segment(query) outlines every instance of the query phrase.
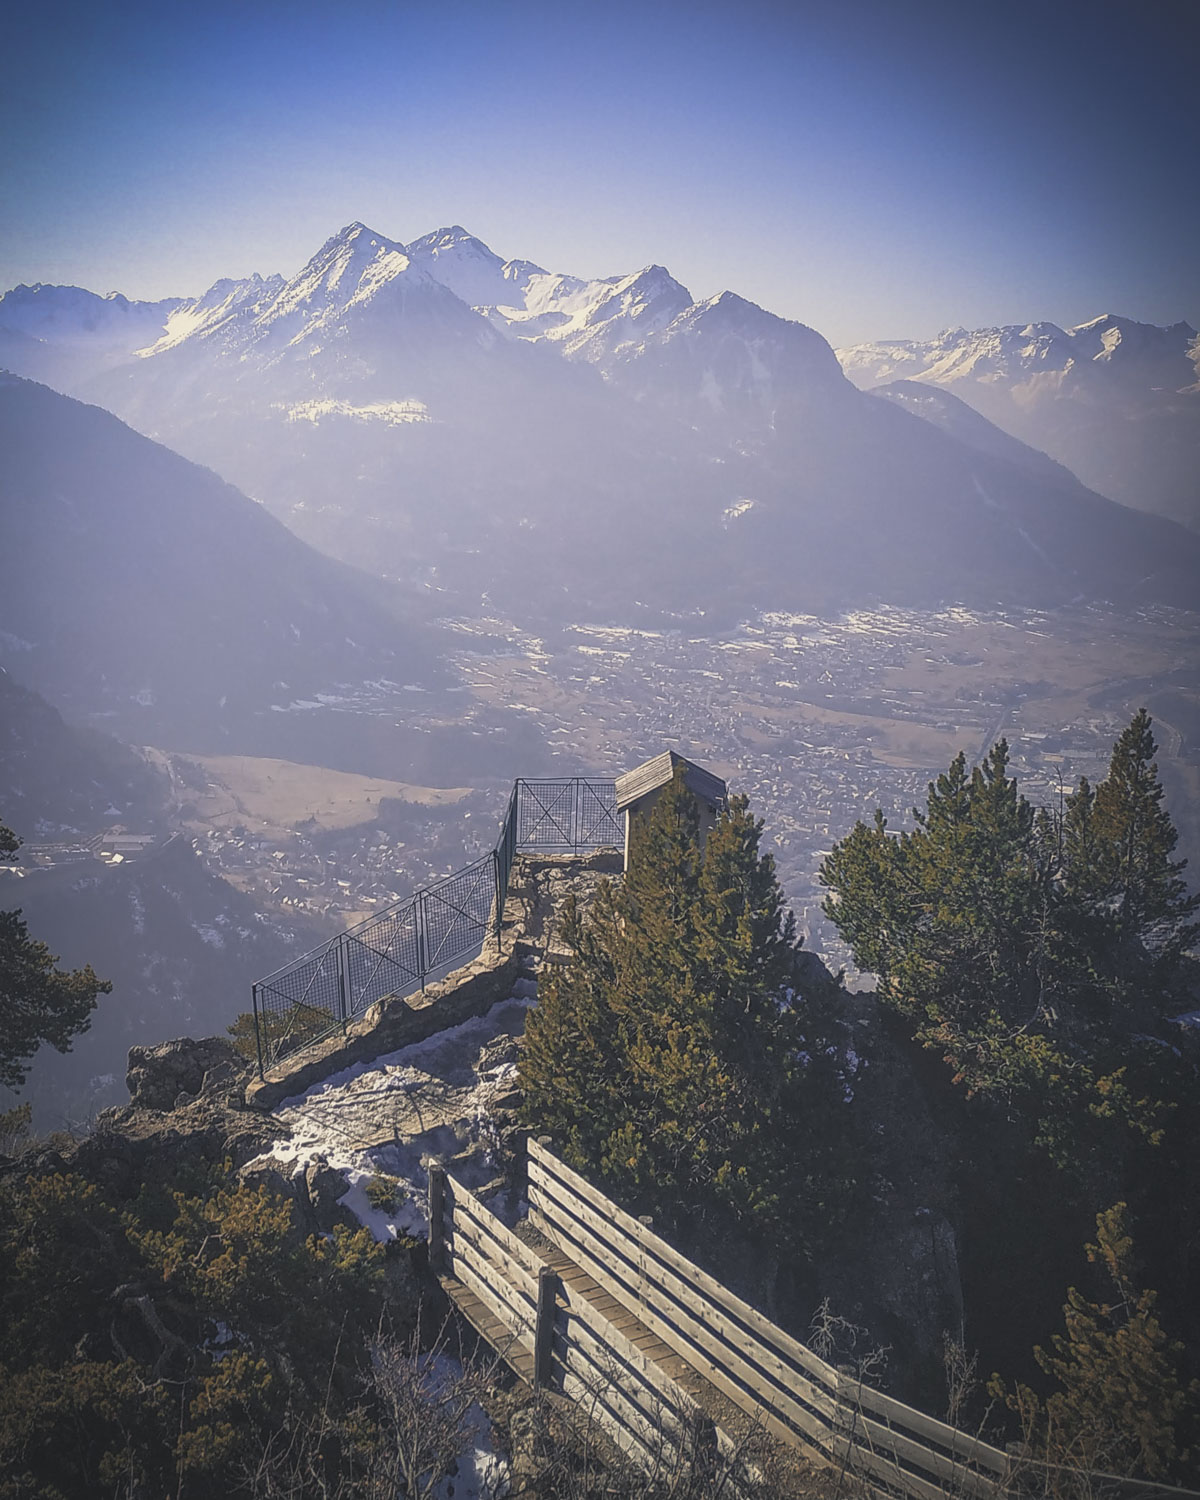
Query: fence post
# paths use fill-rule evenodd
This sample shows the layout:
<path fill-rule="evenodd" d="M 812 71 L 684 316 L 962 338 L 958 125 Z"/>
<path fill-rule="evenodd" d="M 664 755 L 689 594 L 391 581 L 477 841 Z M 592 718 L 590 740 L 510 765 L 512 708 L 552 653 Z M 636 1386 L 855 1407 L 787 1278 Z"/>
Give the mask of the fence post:
<path fill-rule="evenodd" d="M 552 1383 L 553 1338 L 557 1307 L 557 1274 L 550 1265 L 542 1265 L 539 1270 L 535 1335 L 534 1364 L 534 1381 L 535 1389 L 547 1387 Z"/>
<path fill-rule="evenodd" d="M 492 855 L 495 890 L 495 934 L 498 950 L 500 950 L 502 935 L 502 925 L 504 898 L 501 882 L 501 858 L 498 850 L 493 848 Z"/>
<path fill-rule="evenodd" d="M 418 896 L 414 904 L 416 933 L 417 937 L 418 966 L 422 993 L 425 993 L 426 983 L 425 902 L 423 891 Z"/>
<path fill-rule="evenodd" d="M 259 986 L 256 981 L 252 986 L 252 1002 L 257 1056 L 258 1074 L 260 1081 L 264 1076 L 262 1034 L 260 1018 Z"/>
<path fill-rule="evenodd" d="M 446 1172 L 442 1164 L 430 1163 L 428 1170 L 428 1212 L 429 1222 L 428 1255 L 430 1267 L 435 1271 L 442 1269 L 445 1259 L 445 1232 L 444 1217 Z"/>
<path fill-rule="evenodd" d="M 340 1019 L 344 1028 L 348 1017 L 351 1013 L 350 974 L 347 959 L 347 947 L 346 936 L 343 932 L 338 939 L 338 957 L 337 961 L 340 1014 Z"/>

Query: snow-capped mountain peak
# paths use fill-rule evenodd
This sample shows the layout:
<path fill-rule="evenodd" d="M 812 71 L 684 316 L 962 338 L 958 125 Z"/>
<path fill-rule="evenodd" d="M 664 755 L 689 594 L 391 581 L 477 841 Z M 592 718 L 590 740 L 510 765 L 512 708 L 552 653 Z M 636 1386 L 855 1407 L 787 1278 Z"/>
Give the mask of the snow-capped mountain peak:
<path fill-rule="evenodd" d="M 637 344 L 661 331 L 683 310 L 692 305 L 690 293 L 661 266 L 652 265 L 627 275 L 588 281 L 531 268 L 524 280 L 514 275 L 513 290 L 506 301 L 485 309 L 491 321 L 513 338 L 554 344 L 567 356 L 598 364 L 630 345 Z"/>
<path fill-rule="evenodd" d="M 847 375 L 866 391 L 899 378 L 949 388 L 1004 431 L 1066 465 L 1093 488 L 1130 506 L 1154 509 L 1197 525 L 1196 465 L 1200 447 L 1200 338 L 1186 321 L 1162 327 L 1107 313 L 1066 329 L 1049 322 L 944 332 L 931 341 L 892 341 L 859 345 L 837 351 Z M 1153 467 L 1145 463 L 1146 452 L 1155 454 Z"/>
<path fill-rule="evenodd" d="M 0 328 L 56 344 L 75 343 L 129 350 L 155 336 L 172 312 L 185 303 L 185 298 L 173 297 L 151 302 L 132 301 L 117 291 L 102 295 L 77 287 L 37 283 L 32 286 L 21 284 L 0 297 Z"/>
<path fill-rule="evenodd" d="M 235 315 L 253 315 L 267 305 L 285 286 L 285 278 L 278 273 L 266 278 L 254 272 L 249 277 L 239 279 L 221 278 L 199 297 L 181 305 L 168 317 L 162 337 L 151 345 L 137 351 L 139 357 L 146 358 L 177 346 L 193 336 L 207 336 Z"/>
<path fill-rule="evenodd" d="M 526 260 L 505 261 L 482 241 L 458 225 L 433 231 L 408 245 L 407 252 L 412 262 L 471 307 L 485 308 L 500 305 L 524 306 L 524 296 L 533 278 L 548 274 L 540 267 Z"/>
<path fill-rule="evenodd" d="M 410 265 L 404 246 L 373 231 L 359 221 L 345 227 L 324 244 L 295 277 L 288 282 L 262 316 L 274 322 L 301 312 L 313 313 L 332 306 L 343 307 L 362 292 L 407 271 Z"/>

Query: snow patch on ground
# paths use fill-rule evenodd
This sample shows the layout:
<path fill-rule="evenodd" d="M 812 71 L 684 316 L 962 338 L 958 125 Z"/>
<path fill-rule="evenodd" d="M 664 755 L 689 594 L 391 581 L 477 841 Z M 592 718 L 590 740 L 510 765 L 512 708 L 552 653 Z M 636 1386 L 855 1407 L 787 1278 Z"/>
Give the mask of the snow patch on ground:
<path fill-rule="evenodd" d="M 754 499 L 743 497 L 738 499 L 722 512 L 726 523 L 737 519 L 750 511 L 757 503 Z"/>
<path fill-rule="evenodd" d="M 263 1154 L 297 1174 L 318 1157 L 344 1176 L 348 1189 L 340 1201 L 379 1240 L 426 1233 L 427 1164 L 432 1158 L 455 1158 L 454 1171 L 468 1187 L 480 1187 L 496 1176 L 496 1127 L 490 1111 L 493 1101 L 511 1093 L 516 1079 L 516 1039 L 523 1033 L 526 1011 L 536 998 L 536 979 L 526 977 L 516 980 L 511 995 L 488 1012 L 367 1063 L 356 1064 L 281 1102 L 273 1113 L 291 1131 Z M 371 1177 L 383 1174 L 401 1183 L 400 1202 L 390 1211 L 372 1207 L 365 1192 Z"/>
<path fill-rule="evenodd" d="M 443 1478 L 433 1491 L 434 1500 L 501 1500 L 511 1492 L 508 1462 L 496 1451 L 490 1420 L 478 1402 L 473 1402 L 464 1415 L 461 1426 L 464 1443 L 454 1473 Z M 430 1376 L 434 1388 L 462 1378 L 462 1365 L 446 1354 L 430 1354 L 423 1363 Z"/>

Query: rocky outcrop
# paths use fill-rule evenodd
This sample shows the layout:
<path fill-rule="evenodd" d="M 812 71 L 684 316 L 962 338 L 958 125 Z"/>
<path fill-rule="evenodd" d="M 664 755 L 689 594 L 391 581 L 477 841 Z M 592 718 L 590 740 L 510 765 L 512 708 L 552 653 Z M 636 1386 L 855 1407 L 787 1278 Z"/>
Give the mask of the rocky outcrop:
<path fill-rule="evenodd" d="M 230 1041 L 220 1036 L 200 1039 L 182 1038 L 147 1047 L 135 1046 L 130 1049 L 126 1080 L 132 1106 L 167 1112 L 201 1093 L 207 1081 L 231 1081 L 245 1073 L 245 1064 Z"/>

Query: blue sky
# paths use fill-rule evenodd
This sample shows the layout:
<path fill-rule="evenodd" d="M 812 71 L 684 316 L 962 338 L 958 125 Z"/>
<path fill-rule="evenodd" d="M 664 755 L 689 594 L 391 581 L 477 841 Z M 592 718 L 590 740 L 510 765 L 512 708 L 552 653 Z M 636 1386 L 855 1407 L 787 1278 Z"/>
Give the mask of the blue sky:
<path fill-rule="evenodd" d="M 46 0 L 7 21 L 5 89 L 0 94 L 0 283 L 65 282 L 142 297 L 196 293 L 220 276 L 295 270 L 335 230 L 356 218 L 401 241 L 459 222 L 500 252 L 582 275 L 608 275 L 662 262 L 699 297 L 730 288 L 841 343 L 875 337 L 928 336 L 944 326 L 1050 319 L 1067 325 L 1109 310 L 1153 322 L 1200 321 L 1200 140 L 1193 71 L 1200 46 L 1194 0 L 865 0 L 670 4 L 356 0 L 338 4 L 166 0 L 80 4 Z"/>

